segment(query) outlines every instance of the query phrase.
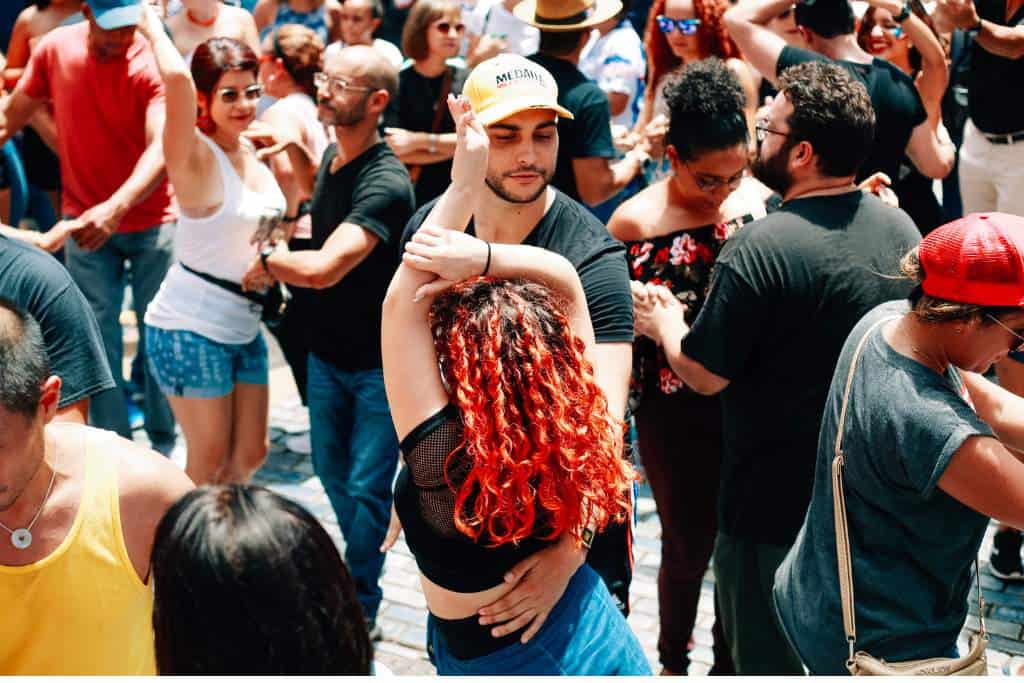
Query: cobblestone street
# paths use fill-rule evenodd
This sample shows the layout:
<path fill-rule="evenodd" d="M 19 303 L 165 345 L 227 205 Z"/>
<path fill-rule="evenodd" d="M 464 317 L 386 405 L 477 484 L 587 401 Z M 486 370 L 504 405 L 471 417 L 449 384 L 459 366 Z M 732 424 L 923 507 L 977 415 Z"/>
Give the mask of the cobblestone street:
<path fill-rule="evenodd" d="M 255 481 L 297 501 L 314 513 L 341 548 L 344 544 L 334 514 L 319 480 L 314 474 L 310 457 L 289 450 L 288 445 L 302 439 L 308 428 L 308 419 L 299 405 L 294 383 L 271 335 L 265 336 L 271 349 L 271 451 L 265 466 L 257 473 Z M 433 675 L 434 669 L 427 659 L 425 647 L 427 613 L 414 561 L 401 538 L 388 555 L 382 580 L 384 595 L 379 620 L 384 635 L 376 647 L 378 659 L 398 675 Z M 654 672 L 660 669 L 657 659 L 658 609 L 656 581 L 660 558 L 660 524 L 650 492 L 644 486 L 638 504 L 638 521 L 635 540 L 635 571 L 631 591 L 632 612 L 628 620 L 643 646 Z M 1024 655 L 1024 584 L 1001 581 L 988 572 L 987 560 L 995 527 L 993 523 L 982 549 L 982 582 L 986 607 L 986 625 L 991 637 L 988 655 L 990 675 L 1003 675 L 1003 666 L 1011 655 Z M 712 664 L 713 576 L 711 570 L 705 575 L 691 653 L 690 674 L 705 675 Z M 966 652 L 967 636 L 979 627 L 977 601 L 972 591 L 970 615 L 960 642 L 961 652 Z M 184 454 L 180 444 L 174 455 L 179 460 Z M 131 342 L 133 330 L 128 330 L 127 340 Z"/>

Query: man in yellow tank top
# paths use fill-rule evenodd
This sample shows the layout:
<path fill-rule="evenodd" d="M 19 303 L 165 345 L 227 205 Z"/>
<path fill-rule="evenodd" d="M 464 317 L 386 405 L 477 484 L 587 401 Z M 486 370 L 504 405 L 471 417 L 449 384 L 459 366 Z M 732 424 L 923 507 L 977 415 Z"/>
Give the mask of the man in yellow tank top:
<path fill-rule="evenodd" d="M 167 508 L 193 485 L 171 461 L 108 432 L 77 424 L 55 422 L 62 380 L 51 374 L 39 325 L 30 317 L 0 300 L 0 630 L 0 674 L 38 675 L 43 674 L 155 674 L 152 622 L 152 590 L 149 584 L 150 553 L 156 526 Z"/>

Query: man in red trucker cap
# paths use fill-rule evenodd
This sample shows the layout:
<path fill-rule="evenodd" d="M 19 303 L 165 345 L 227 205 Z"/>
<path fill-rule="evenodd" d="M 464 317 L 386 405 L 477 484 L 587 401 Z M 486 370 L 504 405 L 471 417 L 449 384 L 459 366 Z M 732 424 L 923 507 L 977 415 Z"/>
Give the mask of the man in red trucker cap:
<path fill-rule="evenodd" d="M 848 336 L 836 364 L 819 435 L 812 497 L 796 540 L 774 577 L 773 599 L 781 627 L 812 675 L 835 675 L 855 670 L 854 651 L 894 664 L 936 658 L 933 668 L 961 654 L 956 646 L 972 603 L 976 559 L 991 518 L 1024 528 L 1024 401 L 980 375 L 1024 343 L 1024 217 L 994 213 L 971 215 L 936 229 L 902 259 L 901 271 L 914 286 L 907 300 L 885 302 L 864 315 Z M 977 660 L 983 642 L 973 639 L 973 657 Z M 841 572 L 853 590 L 840 592 Z M 840 551 L 851 563 L 838 561 Z"/>

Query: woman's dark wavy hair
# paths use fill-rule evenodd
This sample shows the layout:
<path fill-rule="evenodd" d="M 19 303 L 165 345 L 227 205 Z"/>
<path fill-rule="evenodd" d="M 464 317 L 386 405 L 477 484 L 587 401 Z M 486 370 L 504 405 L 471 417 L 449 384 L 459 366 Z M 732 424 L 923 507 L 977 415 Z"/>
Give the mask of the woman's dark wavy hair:
<path fill-rule="evenodd" d="M 664 90 L 669 113 L 669 126 L 665 142 L 674 146 L 681 160 L 689 161 L 706 152 L 748 144 L 748 128 L 745 113 L 746 95 L 737 77 L 721 58 L 709 58 L 685 65 L 675 72 Z"/>
<path fill-rule="evenodd" d="M 300 506 L 262 487 L 234 485 L 197 488 L 170 507 L 157 528 L 152 557 L 155 597 L 153 617 L 158 672 L 162 674 L 276 674 L 369 674 L 373 653 L 352 578 L 329 535 L 310 513 Z"/>
<path fill-rule="evenodd" d="M 737 58 L 741 57 L 740 51 L 727 32 L 723 17 L 730 5 L 728 0 L 693 0 L 696 17 L 701 23 L 697 34 L 702 58 L 715 57 L 723 59 Z M 647 105 L 653 106 L 658 85 L 661 78 L 680 65 L 680 60 L 672 52 L 667 40 L 658 27 L 657 17 L 664 13 L 666 0 L 654 0 L 649 12 L 643 38 L 644 47 L 648 62 L 648 73 L 645 98 Z"/>
<path fill-rule="evenodd" d="M 623 455 L 624 425 L 609 415 L 607 400 L 597 384 L 582 340 L 575 336 L 559 302 L 546 287 L 529 281 L 478 278 L 457 284 L 435 300 L 430 313 L 431 328 L 443 376 L 463 424 L 463 442 L 448 458 L 462 451 L 472 464 L 464 480 L 457 485 L 449 482 L 455 493 L 455 525 L 463 535 L 492 546 L 519 542 L 529 537 L 554 538 L 567 531 L 579 542 L 589 518 L 601 531 L 609 522 L 625 520 L 630 508 L 628 488 L 635 474 Z"/>

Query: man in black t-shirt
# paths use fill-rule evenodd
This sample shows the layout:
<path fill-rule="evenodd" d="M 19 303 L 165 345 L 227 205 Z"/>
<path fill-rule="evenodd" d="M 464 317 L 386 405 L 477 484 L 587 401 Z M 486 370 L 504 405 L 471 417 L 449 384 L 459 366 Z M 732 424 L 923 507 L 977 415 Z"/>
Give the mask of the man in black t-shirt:
<path fill-rule="evenodd" d="M 90 397 L 115 387 L 97 322 L 89 304 L 67 271 L 51 256 L 35 248 L 0 235 L 0 300 L 5 300 L 31 315 L 40 325 L 48 357 L 54 374 L 62 379 L 58 418 L 86 423 Z"/>
<path fill-rule="evenodd" d="M 313 237 L 310 251 L 289 252 L 284 242 L 265 246 L 246 276 L 246 286 L 257 287 L 269 278 L 314 290 L 309 304 L 310 344 L 308 387 L 313 465 L 327 492 L 346 542 L 345 559 L 355 579 L 358 597 L 372 631 L 382 596 L 379 581 L 385 556 L 379 550 L 390 520 L 391 486 L 397 465 L 398 443 L 385 396 L 380 346 L 381 308 L 388 284 L 398 264 L 397 240 L 415 205 L 409 173 L 378 134 L 379 119 L 397 88 L 397 72 L 385 58 L 368 45 L 344 48 L 326 62 L 318 93 L 320 119 L 334 128 L 338 142 L 327 148 L 316 172 L 311 205 Z M 314 165 L 297 141 L 283 143 L 302 181 L 308 183 Z"/>
<path fill-rule="evenodd" d="M 779 81 L 780 93 L 758 125 L 759 152 L 753 167 L 756 177 L 783 197 L 780 209 L 746 227 L 726 244 L 716 262 L 707 299 L 691 330 L 686 328 L 679 302 L 661 286 L 637 301 L 637 331 L 659 342 L 677 375 L 700 394 L 721 394 L 724 444 L 714 564 L 722 624 L 737 674 L 803 674 L 802 667 L 777 625 L 771 600 L 774 573 L 799 531 L 810 499 L 823 406 L 841 347 L 860 316 L 881 302 L 906 296 L 909 284 L 897 276 L 899 259 L 919 240 L 917 229 L 906 214 L 857 189 L 853 182 L 871 141 L 874 118 L 866 90 L 837 65 L 813 62 L 790 68 Z"/>
<path fill-rule="evenodd" d="M 764 25 L 793 5 L 791 0 L 745 0 L 726 12 L 724 18 L 730 35 L 741 49 L 745 59 L 773 84 L 788 67 L 810 61 L 823 61 L 839 64 L 866 87 L 876 115 L 875 136 L 869 155 L 859 170 L 858 181 L 880 170 L 894 182 L 899 179 L 899 164 L 905 155 L 924 176 L 943 179 L 952 168 L 956 151 L 943 129 L 933 130 L 912 79 L 892 64 L 867 54 L 856 42 L 853 11 L 848 0 L 818 0 L 812 4 L 797 3 L 796 20 L 810 50 L 792 47 Z M 906 5 L 897 19 L 902 22 L 921 22 Z"/>
<path fill-rule="evenodd" d="M 939 30 L 963 29 L 974 37 L 968 77 L 968 112 L 970 118 L 965 127 L 963 144 L 960 151 L 959 179 L 964 213 L 994 211 L 1024 215 L 1024 123 L 1024 2 L 1016 0 L 939 0 L 934 15 Z"/>
<path fill-rule="evenodd" d="M 571 120 L 560 120 L 558 124 L 559 144 L 557 163 L 551 183 L 571 198 L 591 206 L 597 206 L 623 190 L 642 169 L 643 161 L 648 158 L 646 141 L 640 144 L 619 161 L 614 161 L 618 155 L 612 139 L 610 107 L 607 96 L 599 87 L 580 72 L 577 65 L 593 27 L 617 15 L 622 7 L 619 0 L 609 0 L 567 3 L 556 0 L 539 0 L 535 3 L 520 3 L 513 11 L 519 19 L 540 29 L 540 51 L 530 58 L 552 75 L 558 87 L 558 103 L 575 115 Z M 575 15 L 577 5 L 592 6 L 591 11 Z"/>
<path fill-rule="evenodd" d="M 613 415 L 625 416 L 632 357 L 633 316 L 624 246 L 610 236 L 605 227 L 577 202 L 550 186 L 560 142 L 556 118 L 569 118 L 573 115 L 558 103 L 556 85 L 551 74 L 527 59 L 509 53 L 480 63 L 469 76 L 464 92 L 480 122 L 486 127 L 490 141 L 486 179 L 453 177 L 452 185 L 438 201 L 453 201 L 475 207 L 467 231 L 488 242 L 534 245 L 559 253 L 575 266 L 583 286 L 597 343 L 592 353 L 596 380 L 606 395 Z M 527 559 L 538 562 L 531 570 L 518 573 L 519 586 L 495 606 L 509 609 L 514 617 L 545 618 L 585 556 L 571 543 L 559 543 Z M 631 564 L 626 543 L 628 529 L 619 526 L 598 537 L 586 559 L 602 577 L 624 610 L 628 604 Z M 424 222 L 437 202 L 432 202 L 415 213 L 403 236 L 403 245 Z M 497 636 L 518 630 L 502 625 Z"/>

